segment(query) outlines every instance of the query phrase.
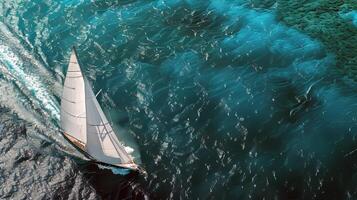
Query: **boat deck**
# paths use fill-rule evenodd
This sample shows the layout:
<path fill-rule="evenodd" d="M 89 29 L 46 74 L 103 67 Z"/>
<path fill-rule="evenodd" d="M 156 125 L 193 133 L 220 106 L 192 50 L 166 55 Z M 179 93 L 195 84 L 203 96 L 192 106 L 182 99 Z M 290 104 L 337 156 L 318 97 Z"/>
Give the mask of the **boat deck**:
<path fill-rule="evenodd" d="M 85 144 L 77 139 L 68 134 L 64 132 L 64 136 L 76 146 L 82 150 L 85 151 Z"/>

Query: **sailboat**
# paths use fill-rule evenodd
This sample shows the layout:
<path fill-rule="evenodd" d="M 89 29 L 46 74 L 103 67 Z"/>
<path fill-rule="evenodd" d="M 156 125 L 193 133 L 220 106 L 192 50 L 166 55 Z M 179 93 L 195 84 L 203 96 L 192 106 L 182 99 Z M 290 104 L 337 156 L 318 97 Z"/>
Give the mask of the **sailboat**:
<path fill-rule="evenodd" d="M 141 168 L 134 161 L 131 155 L 126 150 L 125 146 L 120 142 L 111 125 L 108 121 L 93 92 L 90 84 L 82 72 L 80 66 L 75 48 L 73 48 L 71 55 L 65 80 L 61 100 L 61 112 L 60 114 L 62 133 L 66 139 L 88 158 L 93 161 L 102 165 L 127 169 L 137 171 L 141 171 Z"/>

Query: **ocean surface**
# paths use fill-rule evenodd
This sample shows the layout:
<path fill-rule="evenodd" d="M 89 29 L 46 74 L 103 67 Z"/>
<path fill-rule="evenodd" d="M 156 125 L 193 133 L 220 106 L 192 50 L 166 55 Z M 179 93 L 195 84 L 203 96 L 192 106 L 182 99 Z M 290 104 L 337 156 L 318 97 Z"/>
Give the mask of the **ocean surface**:
<path fill-rule="evenodd" d="M 353 0 L 342 1 L 312 0 L 304 1 L 242 0 L 1 0 L 0 5 L 0 199 L 230 199 L 357 199 L 357 2 Z M 63 82 L 72 46 L 76 46 L 83 71 L 93 86 L 94 92 L 102 90 L 98 100 L 118 132 L 127 136 L 123 142 L 133 147 L 147 172 L 147 176 L 119 175 L 109 169 L 103 169 L 83 158 L 59 133 L 59 106 Z"/>

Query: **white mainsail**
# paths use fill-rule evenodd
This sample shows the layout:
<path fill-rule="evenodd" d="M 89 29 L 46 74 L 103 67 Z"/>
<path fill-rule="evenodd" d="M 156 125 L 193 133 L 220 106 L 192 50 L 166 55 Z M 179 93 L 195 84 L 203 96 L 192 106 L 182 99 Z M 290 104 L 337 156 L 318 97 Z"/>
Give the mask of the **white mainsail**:
<path fill-rule="evenodd" d="M 76 55 L 75 51 L 73 50 L 71 55 L 67 73 L 64 84 L 62 97 L 61 100 L 61 126 L 65 134 L 73 140 L 79 141 L 82 145 L 86 143 L 87 138 L 86 135 L 86 113 L 85 98 L 84 79 Z"/>
<path fill-rule="evenodd" d="M 97 100 L 88 81 L 82 74 L 75 51 L 73 49 L 69 66 L 64 85 L 61 107 L 61 123 L 64 134 L 72 143 L 84 151 L 93 159 L 100 162 L 121 167 L 124 167 L 132 169 L 138 169 L 138 167 L 118 139 L 106 117 Z"/>

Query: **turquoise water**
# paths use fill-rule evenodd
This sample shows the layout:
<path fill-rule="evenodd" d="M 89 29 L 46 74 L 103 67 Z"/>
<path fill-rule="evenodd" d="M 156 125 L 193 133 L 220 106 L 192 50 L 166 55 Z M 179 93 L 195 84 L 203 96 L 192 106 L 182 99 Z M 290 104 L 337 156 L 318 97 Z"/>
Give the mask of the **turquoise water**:
<path fill-rule="evenodd" d="M 36 125 L 40 130 L 28 136 L 48 141 L 54 147 L 47 156 L 58 156 L 73 159 L 65 141 L 58 132 L 54 131 L 58 128 L 60 96 L 63 80 L 72 46 L 76 45 L 84 73 L 97 91 L 103 88 L 99 101 L 116 126 L 136 140 L 143 165 L 149 176 L 137 180 L 154 199 L 356 199 L 356 152 L 357 108 L 356 83 L 344 77 L 338 70 L 334 53 L 327 50 L 319 40 L 284 24 L 278 20 L 275 3 L 261 5 L 250 1 L 185 1 L 173 0 L 143 1 L 127 0 L 123 1 L 55 0 L 42 1 L 6 0 L 0 3 L 0 92 L 0 105 L 9 108 L 32 126 Z M 96 186 L 104 180 L 93 180 Z M 56 160 L 48 166 L 56 165 Z"/>
<path fill-rule="evenodd" d="M 350 11 L 346 13 L 343 13 L 342 16 L 343 18 L 350 21 L 357 27 L 357 11 L 355 10 L 351 11 Z"/>

